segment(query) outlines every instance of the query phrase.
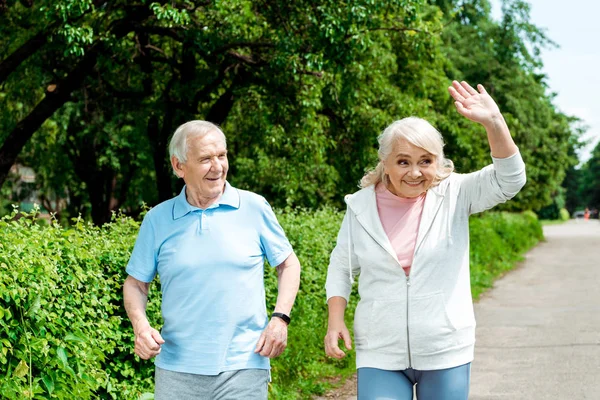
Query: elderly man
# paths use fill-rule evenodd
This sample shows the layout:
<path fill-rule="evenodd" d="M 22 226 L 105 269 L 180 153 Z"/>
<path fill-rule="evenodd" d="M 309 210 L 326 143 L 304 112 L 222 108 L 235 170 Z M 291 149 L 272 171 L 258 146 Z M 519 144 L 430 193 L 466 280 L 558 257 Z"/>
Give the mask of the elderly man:
<path fill-rule="evenodd" d="M 129 275 L 124 284 L 124 302 L 135 336 L 135 353 L 145 360 L 156 356 L 155 399 L 266 399 L 270 372 L 269 359 L 280 355 L 286 347 L 289 316 L 299 287 L 300 263 L 268 203 L 259 195 L 232 187 L 227 181 L 228 162 L 225 136 L 218 126 L 205 121 L 190 121 L 180 126 L 174 134 L 169 147 L 172 166 L 176 175 L 184 180 L 185 186 L 179 195 L 154 207 L 145 217 L 126 270 Z M 145 314 L 149 285 L 157 273 L 161 278 L 163 326 L 160 333 L 150 325 Z M 266 312 L 263 274 L 265 257 L 278 271 L 278 298 L 270 320 Z"/>

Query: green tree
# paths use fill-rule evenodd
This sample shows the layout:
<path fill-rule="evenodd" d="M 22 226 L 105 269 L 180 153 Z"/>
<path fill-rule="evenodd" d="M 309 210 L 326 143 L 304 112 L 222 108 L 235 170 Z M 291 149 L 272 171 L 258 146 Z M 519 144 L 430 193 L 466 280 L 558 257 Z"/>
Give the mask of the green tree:
<path fill-rule="evenodd" d="M 592 152 L 591 158 L 586 162 L 581 172 L 581 188 L 582 206 L 591 208 L 600 209 L 600 143 L 598 143 Z"/>
<path fill-rule="evenodd" d="M 505 0 L 503 20 L 492 20 L 488 0 L 416 0 L 278 1 L 249 1 L 101 2 L 78 0 L 7 2 L 1 16 L 8 22 L 1 26 L 0 119 L 4 128 L 0 135 L 0 183 L 18 156 L 42 177 L 41 191 L 67 194 L 72 203 L 67 214 L 89 211 L 96 223 L 104 223 L 117 206 L 136 213 L 142 199 L 151 204 L 170 198 L 182 187 L 171 173 L 166 149 L 170 135 L 179 124 L 191 119 L 206 119 L 224 126 L 231 156 L 230 180 L 237 186 L 261 192 L 276 206 L 318 206 L 326 202 L 341 206 L 344 193 L 354 192 L 364 170 L 376 164 L 376 135 L 392 121 L 412 114 L 426 118 L 442 131 L 446 142 L 446 154 L 455 161 L 458 172 L 468 172 L 489 164 L 489 150 L 483 129 L 459 117 L 446 90 L 453 78 L 484 84 L 499 103 L 528 166 L 529 184 L 507 208 L 538 210 L 552 202 L 569 167 L 574 165 L 578 130 L 573 128 L 572 119 L 557 111 L 541 70 L 540 49 L 553 43 L 529 20 L 529 6 L 522 0 Z"/>

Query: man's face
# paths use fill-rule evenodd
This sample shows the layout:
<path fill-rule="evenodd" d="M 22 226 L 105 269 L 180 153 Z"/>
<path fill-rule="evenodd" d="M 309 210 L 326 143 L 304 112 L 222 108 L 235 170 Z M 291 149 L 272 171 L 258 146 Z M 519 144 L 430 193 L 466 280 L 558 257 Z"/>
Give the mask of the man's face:
<path fill-rule="evenodd" d="M 177 165 L 176 170 L 179 177 L 183 178 L 188 190 L 196 196 L 205 200 L 217 199 L 223 192 L 228 170 L 228 162 L 226 145 L 221 135 L 216 132 L 212 132 L 202 137 L 195 137 L 188 140 L 187 162 L 183 163 L 176 162 Z"/>

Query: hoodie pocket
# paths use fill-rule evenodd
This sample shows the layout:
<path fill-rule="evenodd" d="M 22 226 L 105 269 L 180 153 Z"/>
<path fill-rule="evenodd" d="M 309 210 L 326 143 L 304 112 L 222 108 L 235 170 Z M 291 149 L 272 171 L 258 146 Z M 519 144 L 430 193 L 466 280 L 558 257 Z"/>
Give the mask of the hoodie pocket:
<path fill-rule="evenodd" d="M 355 347 L 358 349 L 368 349 L 368 328 L 370 324 L 370 318 L 372 311 L 372 302 L 359 301 L 355 311 L 354 320 L 354 337 Z"/>
<path fill-rule="evenodd" d="M 437 292 L 422 296 L 411 297 L 410 301 L 409 320 L 409 330 L 411 347 L 411 351 L 416 353 L 425 354 L 434 353 L 453 346 L 452 342 L 455 329 L 448 316 L 445 307 L 444 297 L 442 292 Z"/>
<path fill-rule="evenodd" d="M 407 349 L 407 345 L 406 336 L 407 332 L 406 319 L 406 302 L 403 300 L 380 300 L 368 302 L 361 310 L 361 314 L 357 313 L 355 320 L 355 332 L 357 344 L 357 348 L 359 348 L 359 334 L 365 338 L 362 341 L 365 349 L 392 354 L 404 354 Z"/>

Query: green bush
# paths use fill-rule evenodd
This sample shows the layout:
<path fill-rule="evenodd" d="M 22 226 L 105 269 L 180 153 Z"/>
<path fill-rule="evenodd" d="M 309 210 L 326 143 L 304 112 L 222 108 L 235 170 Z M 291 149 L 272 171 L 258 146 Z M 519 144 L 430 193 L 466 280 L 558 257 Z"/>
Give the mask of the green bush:
<path fill-rule="evenodd" d="M 471 285 L 473 298 L 477 299 L 482 292 L 491 287 L 496 278 L 514 267 L 516 262 L 522 260 L 522 255 L 543 238 L 542 228 L 535 213 L 527 211 L 520 214 L 501 212 L 487 213 L 481 216 L 472 217 L 469 224 L 470 232 L 470 259 Z"/>
<path fill-rule="evenodd" d="M 35 398 L 73 399 L 109 398 L 138 398 L 142 390 L 152 390 L 151 371 L 148 364 L 140 362 L 133 356 L 132 335 L 122 307 L 121 285 L 125 277 L 123 268 L 129 256 L 139 225 L 130 219 L 122 219 L 100 229 L 79 221 L 70 229 L 63 229 L 59 225 L 43 226 L 35 224 L 35 211 L 15 221 L 16 213 L 0 220 L 0 391 L 2 398 L 14 399 Z M 155 307 L 150 309 L 154 315 L 159 310 Z"/>
<path fill-rule="evenodd" d="M 122 284 L 126 276 L 124 270 L 140 224 L 128 218 L 117 217 L 100 229 L 77 220 L 68 230 L 55 224 L 45 226 L 35 223 L 35 212 L 17 220 L 16 212 L 0 221 L 0 397 L 10 399 L 36 398 L 41 399 L 129 399 L 150 398 L 153 390 L 153 363 L 138 359 L 133 352 L 133 333 L 122 305 Z M 302 263 L 301 288 L 292 313 L 293 321 L 289 331 L 288 349 L 282 356 L 272 361 L 273 379 L 270 389 L 271 397 L 279 399 L 306 398 L 326 390 L 325 377 L 351 374 L 355 368 L 353 351 L 343 361 L 325 358 L 322 345 L 326 330 L 327 312 L 324 288 L 329 255 L 334 245 L 343 213 L 330 208 L 316 211 L 303 210 L 278 212 L 278 217 Z M 543 236 L 535 214 L 529 212 L 524 214 L 491 213 L 471 219 L 471 262 L 473 293 L 475 297 L 492 284 L 494 277 L 511 268 L 521 255 Z M 160 292 L 157 285 L 152 285 L 147 313 L 153 325 L 160 327 Z M 268 306 L 272 310 L 276 297 L 276 273 L 272 268 L 265 268 Z M 355 291 L 350 302 L 347 323 L 350 328 L 358 296 Z"/>
<path fill-rule="evenodd" d="M 570 214 L 568 210 L 564 208 L 561 208 L 559 212 L 559 219 L 562 221 L 566 221 L 570 219 Z"/>

